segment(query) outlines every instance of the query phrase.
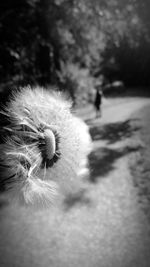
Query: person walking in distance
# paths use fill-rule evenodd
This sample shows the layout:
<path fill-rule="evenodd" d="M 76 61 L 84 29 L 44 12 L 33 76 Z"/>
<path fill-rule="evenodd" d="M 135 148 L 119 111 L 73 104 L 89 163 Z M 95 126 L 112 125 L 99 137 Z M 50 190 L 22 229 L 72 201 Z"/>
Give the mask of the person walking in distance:
<path fill-rule="evenodd" d="M 102 101 L 102 99 L 103 93 L 101 89 L 99 88 L 97 88 L 96 91 L 95 101 L 94 104 L 96 112 L 96 117 L 101 117 L 102 115 L 102 109 L 101 111 L 102 107 L 101 109 Z"/>

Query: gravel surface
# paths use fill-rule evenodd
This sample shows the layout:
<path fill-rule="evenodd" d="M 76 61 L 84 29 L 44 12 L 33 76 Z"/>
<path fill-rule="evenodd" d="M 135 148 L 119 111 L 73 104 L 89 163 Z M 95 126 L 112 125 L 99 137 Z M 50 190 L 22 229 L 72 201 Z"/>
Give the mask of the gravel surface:
<path fill-rule="evenodd" d="M 136 132 L 136 136 L 135 137 L 137 141 L 137 142 L 141 143 L 141 149 L 140 149 L 134 154 L 135 155 L 130 157 L 130 166 L 133 177 L 134 185 L 136 186 L 138 194 L 138 200 L 147 217 L 150 223 L 150 208 L 149 210 L 150 204 L 150 124 L 149 120 L 150 116 L 150 107 L 148 106 L 146 107 L 142 109 L 132 116 L 133 120 L 133 127 L 138 127 L 139 130 Z"/>

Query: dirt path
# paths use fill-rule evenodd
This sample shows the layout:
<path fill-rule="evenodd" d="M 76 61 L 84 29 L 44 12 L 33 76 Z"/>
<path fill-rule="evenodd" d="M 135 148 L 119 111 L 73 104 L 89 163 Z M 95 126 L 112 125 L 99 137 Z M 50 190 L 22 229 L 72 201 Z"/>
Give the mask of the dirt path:
<path fill-rule="evenodd" d="M 114 104 L 112 101 L 106 103 L 103 110 L 103 116 L 101 120 L 90 120 L 91 132 L 94 143 L 94 148 L 90 158 L 91 175 L 82 182 L 83 189 L 67 198 L 65 202 L 60 206 L 51 210 L 41 211 L 33 211 L 19 207 L 14 207 L 8 206 L 6 202 L 1 200 L 0 205 L 0 266 L 15 267 L 91 267 L 150 267 L 150 255 L 149 257 L 150 245 L 149 226 L 143 212 L 138 204 L 136 192 L 128 166 L 129 155 L 139 149 L 140 144 L 133 142 L 135 129 L 131 128 L 129 120 L 131 113 L 135 112 L 145 105 L 150 105 L 150 101 L 146 99 L 135 98 L 133 99 L 120 100 Z M 92 119 L 94 114 L 89 112 Z M 83 113 L 83 117 L 88 115 Z"/>

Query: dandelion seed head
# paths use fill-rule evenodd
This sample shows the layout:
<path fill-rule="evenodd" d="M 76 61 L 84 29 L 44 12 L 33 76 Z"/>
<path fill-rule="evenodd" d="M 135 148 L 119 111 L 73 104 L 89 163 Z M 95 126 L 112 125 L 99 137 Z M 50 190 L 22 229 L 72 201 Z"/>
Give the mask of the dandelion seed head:
<path fill-rule="evenodd" d="M 86 158 L 91 149 L 91 140 L 88 131 L 88 127 L 79 119 L 72 115 L 71 110 L 71 102 L 67 100 L 60 92 L 48 91 L 39 87 L 34 88 L 26 87 L 13 95 L 5 110 L 1 113 L 7 118 L 7 123 L 5 123 L 2 129 L 3 138 L 2 151 L 0 158 L 0 170 L 1 176 L 0 183 L 0 187 L 4 187 L 6 191 L 26 204 L 31 205 L 35 203 L 46 205 L 55 202 L 55 198 L 61 191 L 65 191 L 68 186 L 71 186 L 71 181 L 78 179 L 82 172 L 81 168 L 85 167 L 87 161 Z"/>

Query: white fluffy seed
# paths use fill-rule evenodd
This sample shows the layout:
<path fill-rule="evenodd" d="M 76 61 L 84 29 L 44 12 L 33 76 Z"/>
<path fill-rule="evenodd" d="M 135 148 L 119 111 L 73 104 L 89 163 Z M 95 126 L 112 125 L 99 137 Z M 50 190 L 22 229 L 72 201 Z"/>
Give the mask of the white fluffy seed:
<path fill-rule="evenodd" d="M 49 129 L 46 129 L 44 132 L 45 141 L 46 145 L 46 154 L 49 160 L 51 160 L 54 156 L 56 149 L 56 142 L 54 133 Z"/>

